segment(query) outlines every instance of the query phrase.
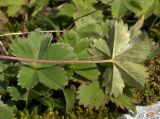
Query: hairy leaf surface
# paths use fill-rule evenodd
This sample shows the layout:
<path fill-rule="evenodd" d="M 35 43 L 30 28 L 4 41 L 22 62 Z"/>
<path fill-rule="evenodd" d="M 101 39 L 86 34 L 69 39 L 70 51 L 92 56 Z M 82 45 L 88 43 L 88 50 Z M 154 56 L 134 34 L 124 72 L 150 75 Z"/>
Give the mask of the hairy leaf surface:
<path fill-rule="evenodd" d="M 126 82 L 129 85 L 139 88 L 141 88 L 145 83 L 148 76 L 146 69 L 143 64 L 144 61 L 150 53 L 153 47 L 153 45 L 152 41 L 145 36 L 145 34 L 141 33 L 135 28 L 128 29 L 128 26 L 121 21 L 119 22 L 115 21 L 115 22 L 111 21 L 109 26 L 108 29 L 108 34 L 105 40 L 103 39 L 97 39 L 97 41 L 93 41 L 93 43 L 90 48 L 89 51 L 94 59 L 97 57 L 97 59 L 105 60 L 110 59 L 110 64 L 108 64 L 106 70 L 103 75 L 103 81 L 102 85 L 107 90 L 105 90 L 107 94 L 114 95 L 116 98 L 118 95 L 123 93 L 123 89 Z"/>

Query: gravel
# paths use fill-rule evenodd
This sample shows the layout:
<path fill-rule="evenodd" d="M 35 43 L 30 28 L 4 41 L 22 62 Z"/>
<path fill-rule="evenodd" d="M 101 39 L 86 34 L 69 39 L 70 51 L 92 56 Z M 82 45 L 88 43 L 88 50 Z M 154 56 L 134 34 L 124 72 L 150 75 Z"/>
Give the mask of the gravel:
<path fill-rule="evenodd" d="M 135 114 L 131 111 L 127 114 L 125 114 L 118 118 L 119 119 L 160 119 L 160 102 L 157 102 L 157 103 L 147 106 L 136 106 L 137 114 Z"/>

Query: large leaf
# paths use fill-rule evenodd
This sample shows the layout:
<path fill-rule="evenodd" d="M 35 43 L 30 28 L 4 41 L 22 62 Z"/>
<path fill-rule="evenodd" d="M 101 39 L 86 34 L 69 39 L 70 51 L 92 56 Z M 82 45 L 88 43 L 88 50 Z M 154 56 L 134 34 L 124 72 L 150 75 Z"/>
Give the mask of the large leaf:
<path fill-rule="evenodd" d="M 146 71 L 146 69 L 143 65 L 144 60 L 148 58 L 147 57 L 150 53 L 153 47 L 153 45 L 152 41 L 145 36 L 146 35 L 141 33 L 135 28 L 131 28 L 129 31 L 127 25 L 122 22 L 122 21 L 118 22 L 114 21 L 116 22 L 111 21 L 109 26 L 108 29 L 108 34 L 106 40 L 101 39 L 100 41 L 98 38 L 96 42 L 94 41 L 89 50 L 89 51 L 94 59 L 98 56 L 97 60 L 98 59 L 105 60 L 109 59 L 110 60 L 110 64 L 108 64 L 106 70 L 103 75 L 103 81 L 102 86 L 106 88 L 105 92 L 108 94 L 113 95 L 116 97 L 123 92 L 124 84 L 124 82 L 129 83 L 127 84 L 135 87 L 140 88 L 145 84 L 148 75 Z M 111 56 L 107 57 L 107 53 L 108 55 L 110 51 Z"/>
<path fill-rule="evenodd" d="M 99 82 L 97 81 L 95 81 L 93 82 L 88 85 L 81 85 L 79 88 L 78 92 L 78 96 L 77 98 L 79 99 L 79 103 L 84 105 L 86 107 L 93 108 L 95 107 L 97 109 L 104 104 L 105 96 L 102 89 L 100 89 Z"/>
<path fill-rule="evenodd" d="M 14 119 L 14 117 L 13 112 L 9 106 L 5 104 L 1 101 L 0 102 L 0 119 Z"/>
<path fill-rule="evenodd" d="M 18 57 L 28 58 L 37 59 L 56 60 L 72 60 L 76 58 L 76 56 L 73 51 L 73 48 L 69 45 L 65 43 L 57 43 L 50 45 L 51 40 L 52 36 L 49 34 L 43 35 L 45 34 L 41 34 L 38 32 L 34 32 L 27 38 L 19 39 L 11 45 L 11 49 L 12 49 L 14 55 Z M 55 90 L 63 88 L 67 83 L 68 82 L 66 73 L 62 67 L 53 65 L 52 64 L 38 63 L 25 63 L 21 68 L 21 69 L 18 76 L 18 84 L 24 88 L 27 88 L 25 89 L 29 90 L 35 86 L 39 82 L 43 83 L 46 86 L 52 89 L 56 89 Z"/>
<path fill-rule="evenodd" d="M 65 97 L 66 105 L 66 112 L 69 113 L 71 112 L 73 107 L 74 107 L 76 97 L 75 96 L 75 92 L 73 90 L 69 89 L 64 89 L 63 92 Z"/>

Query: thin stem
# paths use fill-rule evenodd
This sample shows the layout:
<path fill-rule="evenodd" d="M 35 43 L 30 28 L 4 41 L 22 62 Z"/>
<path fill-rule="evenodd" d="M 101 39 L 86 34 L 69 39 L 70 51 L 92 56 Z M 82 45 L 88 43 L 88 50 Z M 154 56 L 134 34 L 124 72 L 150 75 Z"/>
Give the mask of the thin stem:
<path fill-rule="evenodd" d="M 0 56 L 0 60 L 10 60 L 14 61 L 27 62 L 32 62 L 45 63 L 60 64 L 91 64 L 102 63 L 106 63 L 113 62 L 113 60 L 112 59 L 106 60 L 36 60 L 27 58 L 23 58 L 10 56 Z"/>
<path fill-rule="evenodd" d="M 16 33 L 11 33 L 1 34 L 0 37 L 7 36 L 19 35 L 28 34 L 32 32 L 14 32 Z M 42 33 L 50 33 L 63 32 L 62 30 L 50 30 L 46 31 L 39 31 Z"/>
<path fill-rule="evenodd" d="M 76 21 L 82 18 L 90 15 L 91 14 L 95 13 L 97 10 L 95 10 L 93 11 L 88 13 L 77 18 L 76 17 L 74 21 Z"/>

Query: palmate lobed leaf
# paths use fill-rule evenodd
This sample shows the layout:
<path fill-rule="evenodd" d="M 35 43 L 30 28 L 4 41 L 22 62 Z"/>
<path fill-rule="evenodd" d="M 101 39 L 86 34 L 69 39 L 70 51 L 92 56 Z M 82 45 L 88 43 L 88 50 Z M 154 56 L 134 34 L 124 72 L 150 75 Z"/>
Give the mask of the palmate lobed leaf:
<path fill-rule="evenodd" d="M 111 63 L 107 66 L 106 70 L 103 75 L 103 82 L 102 86 L 105 87 L 106 91 L 105 89 L 106 94 L 112 95 L 116 97 L 120 94 L 124 93 L 123 92 L 124 84 L 126 83 L 130 85 L 135 87 L 140 88 L 144 85 L 148 76 L 148 74 L 146 71 L 146 69 L 143 64 L 144 61 L 150 53 L 153 47 L 153 42 L 145 36 L 145 34 L 140 33 L 136 28 L 132 28 L 128 31 L 128 26 L 121 21 L 120 22 L 114 21 L 110 21 L 110 23 L 108 27 L 108 34 L 106 38 L 106 40 L 103 39 L 99 40 L 98 38 L 96 42 L 94 41 L 89 50 L 89 53 L 91 53 L 93 58 L 98 56 L 97 60 L 98 59 L 105 60 L 110 59 Z M 109 57 L 105 54 L 109 54 L 110 52 L 111 56 Z"/>
<path fill-rule="evenodd" d="M 28 36 L 28 38 L 17 39 L 17 41 L 12 43 L 11 48 L 13 52 L 13 56 L 14 55 L 18 57 L 36 59 L 56 60 L 72 60 L 76 59 L 76 56 L 74 52 L 73 53 L 73 48 L 69 45 L 65 43 L 55 43 L 50 45 L 51 40 L 52 38 L 51 34 L 42 34 L 36 31 L 37 32 L 30 33 L 32 34 Z M 39 63 L 22 63 L 22 66 L 20 71 L 18 75 L 18 84 L 23 88 L 27 88 L 25 89 L 29 90 L 38 84 L 38 82 L 40 82 L 49 88 L 57 90 L 57 89 L 61 89 L 66 85 L 68 81 L 67 74 L 63 67 L 51 64 Z"/>

